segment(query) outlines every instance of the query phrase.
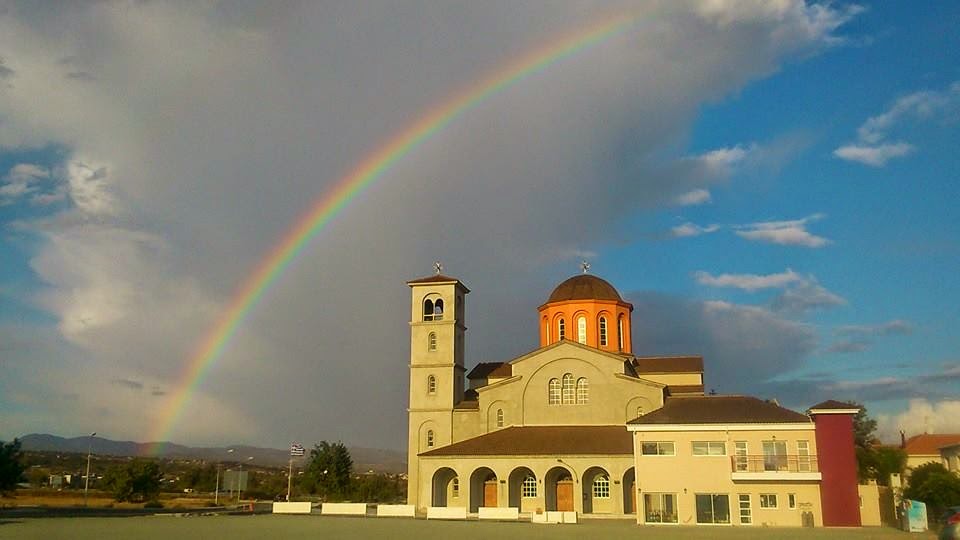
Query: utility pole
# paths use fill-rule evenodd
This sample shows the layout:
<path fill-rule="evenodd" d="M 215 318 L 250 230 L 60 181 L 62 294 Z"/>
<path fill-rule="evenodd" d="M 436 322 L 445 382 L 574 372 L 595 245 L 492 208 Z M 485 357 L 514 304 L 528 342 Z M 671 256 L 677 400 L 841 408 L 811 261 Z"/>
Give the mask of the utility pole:
<path fill-rule="evenodd" d="M 84 507 L 87 507 L 88 503 L 88 492 L 90 472 L 92 438 L 96 436 L 96 432 L 92 432 L 88 439 L 88 449 L 86 467 L 85 483 L 84 492 Z"/>

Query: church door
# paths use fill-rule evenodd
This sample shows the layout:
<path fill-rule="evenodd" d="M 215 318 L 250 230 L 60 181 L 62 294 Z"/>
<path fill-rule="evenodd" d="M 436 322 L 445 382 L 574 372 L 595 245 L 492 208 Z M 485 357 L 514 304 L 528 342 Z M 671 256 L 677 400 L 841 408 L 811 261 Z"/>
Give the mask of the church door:
<path fill-rule="evenodd" d="M 556 491 L 557 511 L 574 511 L 573 486 L 573 480 L 559 480 L 556 485 Z"/>
<path fill-rule="evenodd" d="M 498 491 L 498 482 L 495 480 L 484 482 L 483 499 L 483 507 L 497 507 L 498 505 L 497 495 Z"/>

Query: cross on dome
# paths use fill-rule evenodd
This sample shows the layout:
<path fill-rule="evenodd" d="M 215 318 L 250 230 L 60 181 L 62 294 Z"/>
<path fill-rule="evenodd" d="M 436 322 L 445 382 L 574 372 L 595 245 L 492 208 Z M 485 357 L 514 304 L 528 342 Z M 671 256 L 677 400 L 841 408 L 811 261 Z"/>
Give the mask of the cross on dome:
<path fill-rule="evenodd" d="M 582 269 L 582 272 L 585 274 L 589 272 L 591 266 L 590 263 L 585 260 L 583 260 L 580 265 Z"/>
<path fill-rule="evenodd" d="M 443 265 L 440 261 L 436 261 L 434 264 L 434 269 L 437 275 L 440 275 L 443 269 Z"/>

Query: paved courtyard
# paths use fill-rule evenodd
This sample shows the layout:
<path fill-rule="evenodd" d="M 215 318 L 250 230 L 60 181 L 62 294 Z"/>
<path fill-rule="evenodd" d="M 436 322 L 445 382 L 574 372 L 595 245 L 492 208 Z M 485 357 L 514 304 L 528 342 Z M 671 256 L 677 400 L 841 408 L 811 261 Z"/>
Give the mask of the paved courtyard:
<path fill-rule="evenodd" d="M 257 515 L 253 516 L 206 516 L 198 517 L 158 516 L 119 518 L 72 518 L 0 519 L 0 538 L 24 540 L 130 538 L 153 540 L 182 538 L 223 540 L 315 538 L 333 539 L 337 538 L 391 540 L 414 538 L 452 538 L 457 540 L 506 539 L 661 539 L 741 539 L 800 540 L 853 539 L 874 540 L 895 539 L 926 540 L 936 538 L 933 534 L 910 534 L 887 528 L 841 529 L 817 529 L 730 527 L 641 527 L 626 521 L 604 521 L 584 522 L 574 525 L 539 525 L 526 523 L 449 522 L 403 519 Z"/>

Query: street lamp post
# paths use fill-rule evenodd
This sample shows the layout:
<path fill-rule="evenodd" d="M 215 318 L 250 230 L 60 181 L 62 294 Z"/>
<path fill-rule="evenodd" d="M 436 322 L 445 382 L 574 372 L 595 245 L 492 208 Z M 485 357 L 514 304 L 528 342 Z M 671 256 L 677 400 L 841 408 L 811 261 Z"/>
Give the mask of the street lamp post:
<path fill-rule="evenodd" d="M 244 462 L 240 460 L 238 477 L 237 484 L 238 482 L 237 504 L 239 505 L 240 503 L 243 484 L 243 472 L 242 467 Z M 254 459 L 253 456 L 247 457 L 247 461 L 251 461 Z"/>
<path fill-rule="evenodd" d="M 232 500 L 233 483 L 230 483 L 230 497 Z M 232 449 L 228 449 L 227 452 L 228 454 L 232 454 L 234 453 L 234 449 L 230 448 Z M 229 473 L 229 468 L 228 471 Z"/>
<path fill-rule="evenodd" d="M 86 467 L 85 481 L 84 494 L 84 506 L 86 507 L 88 504 L 88 492 L 90 471 L 91 455 L 92 439 L 96 434 L 96 432 L 92 432 L 88 439 L 88 449 Z"/>

